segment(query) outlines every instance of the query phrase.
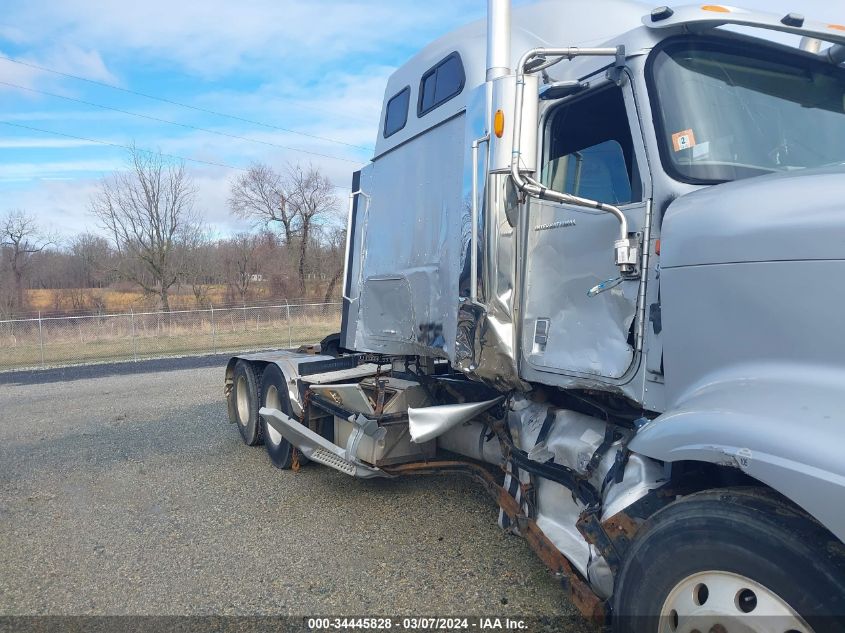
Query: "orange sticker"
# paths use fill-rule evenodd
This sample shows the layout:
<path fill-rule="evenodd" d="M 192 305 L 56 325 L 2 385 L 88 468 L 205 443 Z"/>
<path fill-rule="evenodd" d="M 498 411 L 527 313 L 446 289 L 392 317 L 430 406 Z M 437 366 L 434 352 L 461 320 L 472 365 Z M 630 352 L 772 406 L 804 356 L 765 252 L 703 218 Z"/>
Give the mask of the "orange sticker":
<path fill-rule="evenodd" d="M 696 141 L 693 129 L 688 129 L 672 135 L 672 139 L 675 152 L 690 149 L 696 145 Z"/>

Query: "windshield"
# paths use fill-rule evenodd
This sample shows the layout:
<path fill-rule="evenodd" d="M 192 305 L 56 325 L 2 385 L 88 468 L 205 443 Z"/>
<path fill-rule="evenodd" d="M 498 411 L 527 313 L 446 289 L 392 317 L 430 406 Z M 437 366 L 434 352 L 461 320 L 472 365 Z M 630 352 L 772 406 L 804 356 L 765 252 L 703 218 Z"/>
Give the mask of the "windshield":
<path fill-rule="evenodd" d="M 772 49 L 743 50 L 733 44 L 703 40 L 674 42 L 656 52 L 651 65 L 651 84 L 656 93 L 655 113 L 664 164 L 669 172 L 683 180 L 694 182 L 717 182 L 741 179 L 765 173 L 845 163 L 845 71 L 827 63 Z"/>

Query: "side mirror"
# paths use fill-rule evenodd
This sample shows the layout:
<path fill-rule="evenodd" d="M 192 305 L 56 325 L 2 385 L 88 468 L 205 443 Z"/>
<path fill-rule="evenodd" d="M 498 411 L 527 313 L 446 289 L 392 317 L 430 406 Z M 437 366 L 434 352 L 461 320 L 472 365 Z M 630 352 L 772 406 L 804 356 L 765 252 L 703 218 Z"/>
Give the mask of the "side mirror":
<path fill-rule="evenodd" d="M 552 100 L 561 99 L 578 93 L 589 88 L 589 82 L 574 81 L 568 81 L 556 82 L 545 86 L 540 90 L 539 97 L 540 100 Z"/>

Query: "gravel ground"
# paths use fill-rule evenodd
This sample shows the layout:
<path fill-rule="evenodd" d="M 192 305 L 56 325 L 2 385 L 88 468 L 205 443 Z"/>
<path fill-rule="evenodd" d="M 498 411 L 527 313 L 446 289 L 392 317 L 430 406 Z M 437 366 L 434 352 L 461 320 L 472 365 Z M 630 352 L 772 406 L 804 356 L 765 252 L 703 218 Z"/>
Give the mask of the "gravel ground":
<path fill-rule="evenodd" d="M 101 614 L 471 615 L 524 616 L 573 614 L 558 581 L 547 571 L 522 539 L 502 533 L 496 525 L 497 509 L 470 479 L 438 477 L 359 481 L 312 463 L 296 474 L 273 469 L 263 449 L 243 446 L 236 428 L 228 423 L 222 397 L 222 360 L 205 358 L 191 368 L 186 360 L 0 375 L 0 615 Z"/>

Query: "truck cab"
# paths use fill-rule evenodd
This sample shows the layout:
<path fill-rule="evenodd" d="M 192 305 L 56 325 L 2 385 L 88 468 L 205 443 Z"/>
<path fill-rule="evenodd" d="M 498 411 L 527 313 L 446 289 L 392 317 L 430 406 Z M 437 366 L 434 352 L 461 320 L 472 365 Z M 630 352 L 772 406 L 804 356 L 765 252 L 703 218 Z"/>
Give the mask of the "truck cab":
<path fill-rule="evenodd" d="M 842 298 L 834 282 L 845 269 L 845 26 L 718 5 L 655 8 L 638 2 L 545 1 L 511 9 L 508 2 L 490 0 L 487 21 L 470 24 L 430 44 L 395 72 L 387 84 L 374 159 L 354 177 L 349 209 L 343 319 L 335 356 L 280 352 L 233 358 L 226 371 L 229 411 L 247 443 L 265 443 L 275 464 L 285 468 L 309 459 L 362 478 L 443 472 L 469 474 L 490 490 L 500 507 L 501 527 L 524 536 L 550 567 L 568 577 L 571 597 L 585 615 L 629 631 L 755 630 L 766 615 L 776 631 L 822 631 L 845 616 L 845 469 L 841 403 L 845 392 L 845 338 L 841 333 Z"/>

